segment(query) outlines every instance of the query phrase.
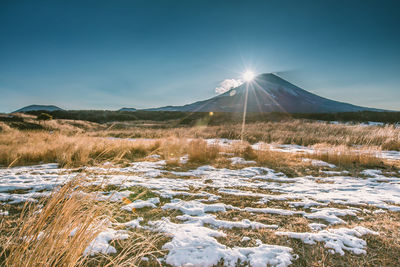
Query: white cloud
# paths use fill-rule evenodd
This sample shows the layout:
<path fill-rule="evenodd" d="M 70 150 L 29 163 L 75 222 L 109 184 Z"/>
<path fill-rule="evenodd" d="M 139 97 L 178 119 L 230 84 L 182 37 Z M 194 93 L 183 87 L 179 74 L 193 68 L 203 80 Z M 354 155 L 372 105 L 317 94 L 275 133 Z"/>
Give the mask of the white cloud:
<path fill-rule="evenodd" d="M 215 92 L 219 94 L 220 94 L 224 93 L 232 88 L 238 87 L 239 86 L 243 84 L 243 81 L 240 79 L 237 80 L 233 79 L 226 79 L 220 83 L 218 87 L 215 88 Z"/>

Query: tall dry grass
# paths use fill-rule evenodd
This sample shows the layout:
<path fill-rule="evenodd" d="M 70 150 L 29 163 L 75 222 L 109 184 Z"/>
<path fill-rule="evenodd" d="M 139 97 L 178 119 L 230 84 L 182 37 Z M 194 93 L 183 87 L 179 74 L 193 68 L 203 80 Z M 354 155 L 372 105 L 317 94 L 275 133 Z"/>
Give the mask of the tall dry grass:
<path fill-rule="evenodd" d="M 291 153 L 272 150 L 268 144 L 260 145 L 258 150 L 254 150 L 248 143 L 237 143 L 232 146 L 229 151 L 248 160 L 254 160 L 260 165 L 269 167 L 276 170 L 280 170 L 289 175 L 302 175 L 302 171 L 313 168 L 312 164 L 308 161 L 304 161 L 304 158 L 311 158 L 320 160 L 334 164 L 339 167 L 349 170 L 360 170 L 364 168 L 376 168 L 396 170 L 400 167 L 397 161 L 386 160 L 378 157 L 379 147 L 355 148 L 349 147 L 344 145 L 334 146 L 327 144 L 319 144 L 313 146 L 315 153 Z"/>
<path fill-rule="evenodd" d="M 61 132 L 65 134 L 71 134 L 82 133 L 90 131 L 99 131 L 108 129 L 107 125 L 104 125 L 97 123 L 87 121 L 77 120 L 67 120 L 63 119 L 65 120 L 52 120 L 40 122 L 40 123 L 45 129 L 50 130 Z M 38 122 L 36 121 L 31 121 L 34 122 Z"/>
<path fill-rule="evenodd" d="M 309 155 L 310 157 L 334 164 L 340 167 L 348 168 L 360 167 L 369 168 L 384 167 L 385 165 L 384 161 L 376 156 L 376 150 L 366 149 L 356 150 L 342 145 L 340 146 L 331 146 L 322 144 L 315 146 L 316 150 L 314 154 Z"/>
<path fill-rule="evenodd" d="M 54 192 L 50 198 L 42 201 L 43 209 L 38 205 L 31 206 L 26 204 L 19 218 L 13 231 L 9 233 L 7 241 L 3 244 L 3 253 L 5 253 L 5 266 L 77 266 L 84 263 L 83 252 L 90 243 L 100 231 L 104 223 L 104 219 L 107 211 L 103 205 L 96 204 L 90 196 L 75 193 L 75 188 L 79 184 L 72 182 L 62 187 L 59 191 Z M 70 236 L 73 229 L 77 229 L 74 236 Z"/>
<path fill-rule="evenodd" d="M 176 138 L 171 137 L 169 138 L 160 139 L 160 145 L 158 149 L 153 152 L 162 155 L 168 165 L 180 165 L 180 157 L 187 155 L 189 162 L 198 163 L 209 163 L 213 161 L 217 157 L 220 150 L 219 146 L 212 145 L 208 145 L 207 142 L 202 139 L 198 139 Z"/>
<path fill-rule="evenodd" d="M 198 140 L 193 140 L 189 143 L 187 148 L 188 158 L 189 162 L 203 163 L 212 162 L 218 155 L 220 150 L 218 146 L 214 145 L 208 145 L 207 142 L 201 139 L 196 139 Z"/>
<path fill-rule="evenodd" d="M 14 130 L 0 134 L 0 165 L 6 166 L 25 165 L 41 163 L 57 162 L 62 166 L 72 167 L 95 164 L 104 161 L 109 161 L 120 162 L 124 160 L 130 161 L 147 155 L 159 147 L 159 142 L 155 141 L 132 142 L 125 140 L 112 140 L 100 137 L 91 137 L 79 134 L 69 136 L 58 132 L 53 133 L 42 131 L 20 131 Z"/>
<path fill-rule="evenodd" d="M 160 140 L 160 145 L 159 149 L 155 151 L 162 155 L 164 159 L 165 159 L 167 164 L 171 166 L 180 164 L 180 157 L 184 155 L 186 153 L 186 149 L 188 141 L 186 139 L 172 138 L 165 138 Z"/>
<path fill-rule="evenodd" d="M 97 164 L 106 161 L 121 163 L 131 161 L 156 153 L 162 155 L 169 165 L 179 165 L 179 158 L 188 153 L 190 162 L 206 163 L 216 159 L 221 148 L 207 146 L 205 142 L 196 139 L 209 138 L 223 138 L 236 139 L 240 138 L 240 125 L 227 125 L 220 126 L 183 127 L 164 129 L 160 129 L 144 127 L 133 127 L 122 131 L 102 130 L 93 132 L 77 133 L 38 131 L 20 131 L 8 128 L 0 133 L 0 165 L 7 166 L 25 165 L 41 163 L 58 162 L 61 166 L 72 167 Z M 319 145 L 324 144 L 331 147 L 351 147 L 358 144 L 366 148 L 386 149 L 397 150 L 400 145 L 400 130 L 390 126 L 380 127 L 369 127 L 353 125 L 334 125 L 316 122 L 311 123 L 298 120 L 281 122 L 255 123 L 246 125 L 246 142 L 233 151 L 236 155 L 240 155 L 247 159 L 259 158 L 259 162 L 268 162 L 274 165 L 272 161 L 279 163 L 285 156 L 278 153 L 264 152 L 257 156 L 252 150 L 245 146 L 258 141 L 307 145 Z M 320 152 L 317 157 L 328 161 L 337 162 L 341 165 L 347 162 L 366 162 L 366 155 L 346 155 L 341 151 L 341 160 L 334 156 L 334 151 L 327 154 Z M 108 136 L 159 138 L 132 142 L 128 140 L 118 139 L 111 140 Z M 375 164 L 370 156 L 369 160 L 371 167 Z"/>
<path fill-rule="evenodd" d="M 161 253 L 156 244 L 163 238 L 161 234 L 150 232 L 142 233 L 126 231 L 130 236 L 127 240 L 111 242 L 112 245 L 118 248 L 118 253 L 114 255 L 97 254 L 93 256 L 84 253 L 99 233 L 110 226 L 111 221 L 115 224 L 112 228 L 118 227 L 118 223 L 112 218 L 122 216 L 120 213 L 116 214 L 112 204 L 106 201 L 96 201 L 96 195 L 82 193 L 82 180 L 76 179 L 54 191 L 50 197 L 43 199 L 38 203 L 25 205 L 18 218 L 7 225 L 13 225 L 12 229 L 2 229 L 0 247 L 0 265 L 8 267 L 21 266 L 21 267 L 64 266 L 138 266 L 144 256 L 154 258 Z"/>
<path fill-rule="evenodd" d="M 341 125 L 329 124 L 321 122 L 312 122 L 300 120 L 291 120 L 289 121 L 248 123 L 246 127 L 244 139 L 252 144 L 260 141 L 268 143 L 278 143 L 303 145 L 307 146 L 322 143 L 326 143 L 332 145 L 344 145 L 349 146 L 353 145 L 374 146 L 379 146 L 383 149 L 396 150 L 400 150 L 400 129 L 390 125 L 382 127 L 376 126 L 346 125 Z M 163 138 L 167 137 L 186 138 L 217 138 L 240 139 L 241 135 L 241 124 L 225 124 L 227 125 L 211 126 L 187 127 L 156 128 L 142 127 L 134 126 L 125 130 L 108 130 L 88 133 L 97 136 L 109 136 L 139 138 Z"/>

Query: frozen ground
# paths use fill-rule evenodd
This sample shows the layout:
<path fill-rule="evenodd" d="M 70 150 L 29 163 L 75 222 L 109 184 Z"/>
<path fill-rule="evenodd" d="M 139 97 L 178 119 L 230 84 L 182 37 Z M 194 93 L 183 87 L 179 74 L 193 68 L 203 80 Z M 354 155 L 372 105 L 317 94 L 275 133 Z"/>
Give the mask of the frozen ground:
<path fill-rule="evenodd" d="M 65 174 L 66 170 L 57 168 L 58 164 L 45 164 L 43 165 L 25 167 L 5 168 L 0 168 L 0 202 L 7 202 L 13 204 L 28 201 L 35 201 L 36 198 L 47 196 L 55 187 L 64 183 L 68 180 L 74 177 L 74 174 Z"/>
<path fill-rule="evenodd" d="M 311 162 L 315 166 L 326 168 L 325 173 L 329 177 L 317 177 L 309 176 L 290 178 L 284 174 L 268 168 L 255 166 L 245 166 L 249 163 L 239 158 L 232 158 L 231 162 L 236 168 L 216 168 L 208 165 L 188 170 L 175 171 L 167 168 L 165 161 L 152 156 L 151 161 L 135 162 L 124 168 L 109 165 L 87 168 L 78 175 L 85 175 L 88 184 L 103 185 L 113 185 L 116 189 L 112 192 L 99 191 L 96 195 L 98 200 L 114 202 L 125 212 L 132 214 L 134 209 L 159 209 L 169 215 L 161 219 L 147 221 L 140 218 L 124 223 L 126 230 L 116 230 L 110 226 L 95 239 L 84 253 L 91 255 L 98 253 L 117 253 L 116 249 L 110 244 L 111 240 L 127 238 L 127 232 L 139 228 L 162 233 L 171 238 L 161 247 L 168 251 L 162 261 L 173 266 L 212 266 L 221 262 L 228 266 L 234 266 L 239 262 L 255 266 L 288 266 L 296 260 L 297 256 L 291 247 L 279 245 L 242 236 L 241 246 L 230 247 L 220 241 L 233 229 L 250 231 L 260 229 L 265 229 L 279 236 L 300 240 L 309 246 L 320 242 L 329 252 L 341 255 L 351 253 L 355 255 L 367 253 L 367 244 L 364 239 L 365 235 L 379 235 L 379 233 L 361 226 L 349 226 L 350 222 L 361 222 L 364 216 L 388 212 L 400 212 L 400 177 L 384 175 L 378 170 L 365 170 L 362 177 L 352 177 L 343 172 L 334 172 L 335 166 L 319 161 Z M 57 186 L 79 174 L 70 170 L 58 169 L 56 163 L 36 166 L 0 169 L 0 216 L 8 216 L 8 212 L 3 208 L 4 204 L 16 204 L 27 201 L 35 201 L 38 197 L 46 196 Z M 278 222 L 273 224 L 257 221 L 260 215 L 272 218 L 282 218 L 297 217 L 309 222 L 309 231 L 305 232 L 284 231 L 285 226 Z M 140 199 L 128 204 L 122 201 L 131 194 L 132 188 L 138 186 L 147 188 L 157 196 Z M 280 150 L 308 151 L 309 148 L 294 146 L 280 146 Z M 224 215 L 233 211 L 245 217 L 226 219 Z M 245 198 L 248 200 L 234 205 L 227 200 L 233 197 L 237 199 Z M 229 145 L 228 140 L 208 142 Z"/>

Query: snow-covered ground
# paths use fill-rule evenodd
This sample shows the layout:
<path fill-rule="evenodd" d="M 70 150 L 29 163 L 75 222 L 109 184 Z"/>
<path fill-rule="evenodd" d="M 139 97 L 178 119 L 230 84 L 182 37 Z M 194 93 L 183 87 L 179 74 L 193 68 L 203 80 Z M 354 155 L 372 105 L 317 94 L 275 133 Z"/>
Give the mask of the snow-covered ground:
<path fill-rule="evenodd" d="M 29 166 L 25 167 L 5 168 L 0 168 L 0 202 L 17 203 L 28 201 L 36 201 L 37 198 L 49 195 L 50 192 L 56 187 L 64 183 L 75 176 L 75 174 L 62 174 L 67 170 L 59 169 L 57 164 L 45 164 L 43 165 Z"/>
<path fill-rule="evenodd" d="M 348 227 L 348 217 L 353 221 L 361 221 L 363 216 L 390 211 L 400 212 L 400 177 L 384 175 L 378 170 L 365 170 L 362 177 L 351 177 L 345 172 L 328 171 L 336 166 L 320 161 L 312 161 L 312 165 L 327 168 L 323 177 L 309 176 L 290 178 L 284 174 L 268 168 L 256 166 L 256 162 L 247 162 L 239 158 L 231 158 L 232 163 L 240 169 L 216 168 L 208 165 L 184 171 L 173 171 L 166 168 L 166 162 L 153 155 L 148 161 L 136 162 L 122 168 L 111 165 L 100 167 L 89 167 L 78 174 L 86 176 L 88 184 L 113 185 L 117 189 L 112 192 L 97 192 L 97 200 L 115 202 L 125 212 L 132 213 L 132 210 L 145 208 L 152 209 L 157 208 L 170 213 L 169 217 L 144 223 L 142 217 L 124 223 L 125 230 L 115 230 L 110 226 L 97 236 L 85 252 L 88 256 L 98 253 L 117 253 L 116 249 L 109 244 L 111 240 L 128 238 L 127 232 L 140 228 L 165 234 L 172 238 L 161 247 L 168 251 L 162 261 L 173 266 L 212 266 L 222 261 L 227 266 L 234 266 L 238 261 L 254 266 L 289 266 L 297 257 L 291 247 L 255 240 L 256 245 L 230 247 L 221 243 L 217 238 L 226 237 L 228 229 L 268 229 L 277 235 L 300 240 L 310 246 L 320 241 L 330 252 L 342 255 L 346 253 L 361 254 L 367 253 L 367 244 L 363 238 L 364 235 L 379 235 L 374 230 L 361 227 Z M 34 201 L 39 197 L 46 196 L 57 186 L 78 175 L 71 170 L 59 169 L 55 163 L 35 166 L 0 169 L 0 215 L 5 217 L 8 213 L 3 207 L 3 203 L 16 204 L 26 201 Z M 311 232 L 296 233 L 282 230 L 284 225 L 263 223 L 253 219 L 261 214 L 268 214 L 272 216 L 296 216 L 308 221 Z M 157 197 L 137 200 L 131 203 L 122 203 L 123 199 L 129 196 L 134 185 L 149 188 Z M 244 197 L 251 197 L 254 201 L 240 206 L 234 206 L 224 200 L 227 196 Z M 282 151 L 289 151 L 309 152 L 311 148 L 289 145 L 283 145 L 276 149 Z M 222 219 L 218 216 L 230 211 L 236 211 L 247 215 L 247 218 Z M 229 145 L 229 141 L 212 140 L 208 142 Z M 241 242 L 250 242 L 251 238 L 244 236 Z"/>

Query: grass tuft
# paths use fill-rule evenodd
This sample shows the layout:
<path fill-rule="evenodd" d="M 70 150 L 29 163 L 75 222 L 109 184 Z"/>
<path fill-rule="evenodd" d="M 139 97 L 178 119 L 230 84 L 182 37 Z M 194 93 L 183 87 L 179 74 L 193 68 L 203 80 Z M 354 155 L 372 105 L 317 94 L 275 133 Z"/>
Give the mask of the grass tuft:
<path fill-rule="evenodd" d="M 311 157 L 317 159 L 330 163 L 334 164 L 339 167 L 351 169 L 352 168 L 358 168 L 362 167 L 367 168 L 381 168 L 385 167 L 384 162 L 379 158 L 371 151 L 367 150 L 357 150 L 351 149 L 345 146 L 328 147 L 318 146 L 315 153 L 311 155 Z"/>
<path fill-rule="evenodd" d="M 100 231 L 104 225 L 106 213 L 103 205 L 95 203 L 89 195 L 78 194 L 74 191 L 80 184 L 73 180 L 53 193 L 51 197 L 43 200 L 37 205 L 32 205 L 26 204 L 21 214 L 15 223 L 15 227 L 7 234 L 7 239 L 2 245 L 3 249 L 2 258 L 6 258 L 4 262 L 5 266 L 77 266 L 83 263 L 84 259 L 83 254 L 84 250 Z M 72 230 L 76 230 L 75 235 L 71 236 Z"/>
<path fill-rule="evenodd" d="M 215 145 L 208 145 L 206 141 L 199 139 L 198 140 L 194 140 L 189 143 L 188 148 L 188 158 L 189 162 L 203 163 L 207 163 L 213 161 L 218 156 L 219 152 L 219 147 Z"/>

